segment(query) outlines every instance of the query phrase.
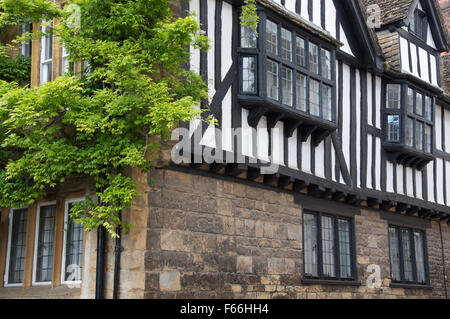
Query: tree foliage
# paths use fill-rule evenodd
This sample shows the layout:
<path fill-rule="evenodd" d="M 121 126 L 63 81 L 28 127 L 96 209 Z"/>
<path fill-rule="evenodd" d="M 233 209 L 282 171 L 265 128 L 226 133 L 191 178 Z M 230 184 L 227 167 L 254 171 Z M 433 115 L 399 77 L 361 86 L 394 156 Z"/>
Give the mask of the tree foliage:
<path fill-rule="evenodd" d="M 203 50 L 208 50 L 208 41 L 195 17 L 175 18 L 169 8 L 169 0 L 72 0 L 62 10 L 50 0 L 0 0 L 0 28 L 16 25 L 28 19 L 35 23 L 45 19 L 51 27 L 50 32 L 58 36 L 69 53 L 69 62 L 86 64 L 90 67 L 79 74 L 68 74 L 36 88 L 22 88 L 17 84 L 23 75 L 19 67 L 5 77 L 0 77 L 0 192 L 0 207 L 19 207 L 32 203 L 45 196 L 48 191 L 73 176 L 83 176 L 95 180 L 97 198 L 88 198 L 86 202 L 75 204 L 70 215 L 88 231 L 103 225 L 114 238 L 116 226 L 125 231 L 131 226 L 119 220 L 118 213 L 130 207 L 139 194 L 135 182 L 123 173 L 125 168 L 132 167 L 147 171 L 152 167 L 149 153 L 156 154 L 161 145 L 150 138 L 155 135 L 166 138 L 180 121 L 188 121 L 201 115 L 194 107 L 207 97 L 207 85 L 198 74 L 182 67 L 189 62 L 188 46 Z M 25 37 L 41 37 L 40 32 Z M 16 81 L 3 81 L 8 77 Z"/>

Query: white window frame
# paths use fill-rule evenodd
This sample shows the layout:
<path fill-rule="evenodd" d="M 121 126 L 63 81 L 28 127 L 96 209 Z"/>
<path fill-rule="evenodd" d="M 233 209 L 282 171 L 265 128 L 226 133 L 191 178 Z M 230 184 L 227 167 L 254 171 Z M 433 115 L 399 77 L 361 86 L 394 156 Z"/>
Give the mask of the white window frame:
<path fill-rule="evenodd" d="M 67 236 L 67 232 L 65 228 L 69 219 L 69 204 L 77 202 L 82 202 L 86 200 L 83 196 L 82 198 L 71 199 L 65 201 L 64 223 L 65 227 L 64 228 L 63 242 L 62 259 L 61 280 L 61 284 L 68 284 L 66 285 L 75 284 L 81 284 L 83 280 L 73 281 L 66 281 L 64 280 L 65 276 L 66 260 L 66 250 Z M 84 246 L 83 249 L 84 251 Z"/>
<path fill-rule="evenodd" d="M 36 282 L 37 252 L 38 246 L 39 232 L 40 214 L 40 210 L 42 206 L 47 206 L 56 205 L 56 201 L 50 201 L 52 202 L 39 203 L 37 207 L 36 221 L 35 236 L 34 251 L 33 264 L 32 285 L 35 286 L 40 286 L 51 285 L 53 281 L 41 282 Z M 53 258 L 55 258 L 55 251 L 53 248 Z M 54 269 L 52 269 L 52 278 L 54 274 Z"/>
<path fill-rule="evenodd" d="M 43 66 L 46 65 L 51 65 L 51 73 L 53 73 L 53 65 L 52 67 L 53 61 L 53 51 L 52 54 L 52 58 L 47 60 L 44 60 L 45 56 L 46 46 L 46 40 L 45 42 L 46 36 L 42 36 L 41 38 L 41 42 L 40 67 L 40 83 L 41 85 L 49 81 L 44 81 L 44 77 L 43 70 L 44 70 Z M 46 31 L 47 26 L 42 25 L 41 29 L 43 33 L 44 32 Z M 52 74 L 50 74 L 50 79 L 52 78 Z M 53 50 L 53 48 L 50 49 Z M 45 22 L 44 20 L 43 23 Z"/>
<path fill-rule="evenodd" d="M 68 62 L 69 53 L 67 51 L 64 44 L 63 43 L 61 50 L 62 50 L 61 57 L 61 75 L 63 75 L 69 71 L 70 67 L 70 62 Z"/>
<path fill-rule="evenodd" d="M 14 211 L 19 210 L 26 209 L 29 207 L 27 206 L 19 208 L 11 208 L 9 212 L 8 240 L 7 247 L 6 265 L 5 269 L 4 280 L 4 287 L 22 287 L 24 282 L 20 283 L 9 284 L 9 270 L 11 249 L 12 239 L 12 235 L 13 217 Z M 27 215 L 27 226 L 29 221 L 29 220 Z"/>

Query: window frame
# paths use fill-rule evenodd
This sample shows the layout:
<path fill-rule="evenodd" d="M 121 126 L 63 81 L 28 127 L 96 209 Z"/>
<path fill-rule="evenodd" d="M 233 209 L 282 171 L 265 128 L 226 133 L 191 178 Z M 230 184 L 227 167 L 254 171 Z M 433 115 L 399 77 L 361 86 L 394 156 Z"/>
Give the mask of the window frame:
<path fill-rule="evenodd" d="M 383 145 L 388 152 L 401 153 L 411 158 L 413 157 L 418 160 L 412 160 L 410 165 L 414 166 L 414 162 L 422 164 L 417 167 L 420 171 L 423 167 L 423 163 L 428 163 L 434 158 L 435 147 L 434 143 L 435 139 L 435 111 L 436 99 L 433 93 L 418 87 L 409 81 L 401 81 L 383 80 L 382 88 L 383 108 Z M 388 108 L 388 84 L 396 84 L 401 86 L 401 95 L 400 108 Z M 389 115 L 400 115 L 400 138 L 398 142 L 389 140 L 388 119 Z M 422 134 L 422 149 L 416 148 L 416 125 L 418 122 L 423 123 L 424 128 Z M 407 123 L 408 119 L 413 120 L 412 133 L 412 147 L 408 143 Z M 422 115 L 417 114 L 416 107 L 417 94 L 422 94 Z M 425 128 L 427 125 L 431 127 L 431 138 L 430 151 L 427 150 L 426 137 L 426 132 Z M 427 97 L 431 100 L 431 119 L 427 119 L 426 106 Z M 411 111 L 409 104 L 409 90 L 413 91 L 413 97 L 412 101 L 413 105 Z"/>
<path fill-rule="evenodd" d="M 324 283 L 350 285 L 357 282 L 356 249 L 355 222 L 353 217 L 315 211 L 313 210 L 306 209 L 303 211 L 302 226 L 302 231 L 303 263 L 302 267 L 303 275 L 303 281 L 307 283 Z M 306 269 L 305 256 L 306 252 L 305 247 L 305 221 L 304 214 L 313 215 L 315 218 L 317 233 L 317 258 L 318 276 L 312 276 L 306 273 Z M 323 274 L 323 259 L 322 236 L 322 217 L 327 217 L 332 219 L 333 223 L 334 237 L 333 235 L 334 251 L 334 271 L 336 275 L 335 277 L 328 277 Z M 350 238 L 350 266 L 351 276 L 346 278 L 341 276 L 340 263 L 340 256 L 339 229 L 338 220 L 344 220 L 349 222 Z"/>
<path fill-rule="evenodd" d="M 41 38 L 40 47 L 40 75 L 39 80 L 40 78 L 40 84 L 43 85 L 44 83 L 51 82 L 53 79 L 53 49 L 54 45 L 53 40 L 53 36 L 54 35 L 50 34 L 51 42 L 51 46 L 50 51 L 52 56 L 51 59 L 44 59 L 45 55 L 46 47 L 46 38 L 47 38 L 44 34 Z M 49 76 L 50 80 L 44 80 L 44 66 L 48 66 L 49 65 L 50 67 L 50 72 Z M 45 20 L 42 21 L 41 31 L 45 33 L 47 28 L 51 28 L 51 26 L 49 25 L 44 26 Z"/>
<path fill-rule="evenodd" d="M 20 53 L 25 59 L 30 58 L 31 58 L 32 54 L 32 41 L 30 40 L 25 42 L 27 43 L 21 43 Z M 33 26 L 30 19 L 25 19 L 25 20 L 20 26 L 22 36 L 25 33 L 29 32 L 33 32 Z"/>
<path fill-rule="evenodd" d="M 8 239 L 7 246 L 5 271 L 4 282 L 4 286 L 5 288 L 10 287 L 22 287 L 23 285 L 23 279 L 21 283 L 9 283 L 9 275 L 10 265 L 11 251 L 12 239 L 13 217 L 14 211 L 26 209 L 28 210 L 29 206 L 23 206 L 25 207 L 17 208 L 10 208 L 9 213 L 8 220 L 9 218 L 8 233 Z M 27 210 L 27 227 L 28 229 L 29 218 L 29 213 Z M 26 235 L 25 244 L 27 244 L 27 236 Z"/>
<path fill-rule="evenodd" d="M 406 226 L 395 223 L 388 223 L 387 233 L 389 246 L 389 250 L 390 274 L 391 285 L 400 285 L 409 286 L 413 285 L 418 287 L 422 286 L 425 288 L 429 287 L 430 283 L 429 260 L 428 250 L 427 243 L 427 237 L 426 230 L 418 228 Z M 411 259 L 413 275 L 414 281 L 406 281 L 404 271 L 403 243 L 403 239 L 401 233 L 402 230 L 408 230 L 409 234 L 410 246 L 412 259 Z M 419 231 L 422 235 L 423 240 L 424 270 L 425 282 L 417 282 L 417 269 L 416 250 L 414 238 L 414 233 Z M 391 227 L 392 228 L 396 229 L 398 248 L 400 268 L 400 274 L 401 280 L 394 280 L 392 277 L 392 268 L 391 251 L 392 249 L 390 241 L 391 236 L 390 231 Z"/>
<path fill-rule="evenodd" d="M 237 52 L 239 56 L 239 98 L 243 100 L 250 99 L 253 97 L 261 98 L 269 104 L 273 104 L 282 109 L 292 111 L 311 120 L 320 122 L 335 126 L 337 121 L 336 109 L 337 100 L 336 57 L 336 48 L 332 45 L 321 39 L 315 37 L 306 31 L 288 21 L 267 10 L 261 10 L 259 15 L 260 19 L 258 34 L 257 44 L 256 48 L 242 48 L 240 39 L 238 45 Z M 242 91 L 242 58 L 247 56 L 256 56 L 257 67 L 256 84 L 256 94 L 249 94 Z M 273 99 L 267 96 L 267 63 L 268 59 L 278 65 L 278 99 Z M 292 105 L 283 104 L 282 68 L 289 68 L 292 74 Z M 319 117 L 310 114 L 310 87 L 309 83 L 312 78 L 319 82 L 319 93 L 320 113 Z M 268 20 L 277 26 L 277 55 L 267 51 L 266 25 Z M 297 103 L 297 74 L 299 73 L 306 77 L 306 111 L 303 111 Z M 331 88 L 331 114 L 332 120 L 324 118 L 324 114 L 323 109 L 324 105 L 322 89 L 323 84 Z M 291 40 L 291 60 L 282 58 L 282 29 L 290 32 Z M 311 72 L 309 69 L 309 48 L 311 42 L 318 46 L 318 73 Z M 322 50 L 327 50 L 330 55 L 330 71 L 331 79 L 323 78 L 322 61 Z M 303 39 L 304 45 L 305 65 L 296 64 L 297 48 L 297 37 Z M 242 36 L 242 28 L 239 28 L 239 40 Z"/>
<path fill-rule="evenodd" d="M 34 246 L 32 274 L 32 286 L 47 286 L 52 284 L 54 273 L 53 264 L 52 267 L 52 277 L 51 281 L 39 282 L 36 281 L 37 269 L 37 255 L 38 251 L 39 231 L 40 221 L 41 207 L 49 206 L 53 206 L 53 205 L 57 207 L 57 201 L 50 201 L 48 202 L 42 202 L 37 205 L 36 216 L 35 235 L 34 242 Z M 53 261 L 55 257 L 55 239 L 54 237 L 53 246 Z M 55 224 L 54 235 L 55 237 L 56 231 L 56 222 Z M 56 211 L 55 213 L 55 223 L 56 221 Z"/>
<path fill-rule="evenodd" d="M 428 33 L 428 19 L 426 13 L 418 8 L 417 7 L 414 11 L 412 25 L 413 23 L 413 27 L 411 29 L 411 22 L 408 28 L 409 32 L 411 33 L 420 39 L 425 42 L 427 41 Z M 421 29 L 419 34 L 417 31 L 416 28 L 417 23 L 420 18 Z"/>
<path fill-rule="evenodd" d="M 69 285 L 72 284 L 81 284 L 83 280 L 69 281 L 65 280 L 66 257 L 67 234 L 68 234 L 66 228 L 64 228 L 63 233 L 63 239 L 62 254 L 61 263 L 62 267 L 61 272 L 61 284 Z M 64 209 L 64 225 L 66 226 L 68 222 L 69 218 L 69 204 L 78 202 L 82 202 L 86 200 L 85 196 L 79 198 L 69 199 L 65 200 Z M 84 253 L 85 245 L 83 245 L 83 256 L 84 258 Z M 84 241 L 85 237 L 83 235 L 83 243 Z"/>

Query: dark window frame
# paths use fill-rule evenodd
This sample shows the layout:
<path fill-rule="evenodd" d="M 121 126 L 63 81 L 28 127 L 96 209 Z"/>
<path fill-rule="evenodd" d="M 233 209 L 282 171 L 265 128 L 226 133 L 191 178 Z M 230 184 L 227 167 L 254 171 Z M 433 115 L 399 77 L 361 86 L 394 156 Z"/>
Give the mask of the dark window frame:
<path fill-rule="evenodd" d="M 390 223 L 388 226 L 389 257 L 390 263 L 390 271 L 391 285 L 395 286 L 402 285 L 413 285 L 420 288 L 422 285 L 425 289 L 430 286 L 429 259 L 428 251 L 427 246 L 427 241 L 426 230 L 412 227 L 409 227 L 394 223 Z M 403 239 L 401 233 L 402 230 L 409 230 L 409 236 L 412 260 L 413 281 L 409 281 L 405 280 L 404 268 L 403 245 Z M 391 252 L 392 248 L 390 242 L 390 228 L 395 228 L 397 233 L 398 248 L 400 268 L 400 274 L 401 280 L 394 280 L 392 277 L 392 267 Z M 421 232 L 423 240 L 424 270 L 425 282 L 417 282 L 417 268 L 414 235 L 415 232 Z"/>
<path fill-rule="evenodd" d="M 258 31 L 257 48 L 242 48 L 239 43 L 237 50 L 239 58 L 239 97 L 243 99 L 254 97 L 258 97 L 280 107 L 300 114 L 314 121 L 325 122 L 331 125 L 336 125 L 337 119 L 336 113 L 337 103 L 337 92 L 336 88 L 337 84 L 336 73 L 336 48 L 322 39 L 315 37 L 306 31 L 293 24 L 288 20 L 281 17 L 267 10 L 259 10 L 260 21 Z M 247 56 L 256 56 L 258 66 L 256 80 L 256 94 L 247 93 L 242 91 L 242 58 Z M 266 60 L 270 60 L 278 64 L 278 100 L 273 100 L 267 96 Z M 289 68 L 292 72 L 292 106 L 283 104 L 282 73 L 281 71 L 283 67 Z M 266 21 L 269 20 L 277 25 L 277 55 L 266 51 Z M 319 93 L 320 113 L 319 117 L 310 114 L 310 79 L 317 80 L 320 84 Z M 297 104 L 297 94 L 296 90 L 297 84 L 297 73 L 304 75 L 307 79 L 306 98 L 306 112 L 302 110 Z M 282 27 L 291 33 L 291 59 L 287 60 L 282 57 Z M 323 85 L 330 87 L 332 92 L 331 101 L 331 121 L 324 118 L 324 113 L 323 109 L 325 104 L 323 100 Z M 309 60 L 309 43 L 313 43 L 318 46 L 318 60 L 319 66 L 317 74 L 309 70 L 310 65 Z M 322 49 L 329 51 L 331 60 L 330 67 L 331 79 L 323 78 L 322 65 Z M 296 57 L 297 49 L 296 45 L 297 37 L 303 38 L 305 46 L 305 57 L 306 61 L 304 66 L 296 63 Z M 239 39 L 241 39 L 242 33 L 242 28 L 239 28 Z"/>
<path fill-rule="evenodd" d="M 427 41 L 428 29 L 428 21 L 427 16 L 425 12 L 417 8 L 414 12 L 413 16 L 413 20 L 412 22 L 414 27 L 412 29 L 411 27 L 411 23 L 408 28 L 409 32 L 410 32 L 417 37 L 426 42 Z M 417 30 L 417 27 L 419 24 L 420 21 L 420 28 L 421 29 Z"/>
<path fill-rule="evenodd" d="M 382 81 L 382 113 L 383 123 L 382 127 L 383 133 L 383 147 L 388 153 L 388 158 L 390 161 L 397 162 L 404 165 L 413 167 L 417 169 L 422 170 L 424 166 L 435 158 L 435 147 L 434 143 L 435 137 L 435 111 L 436 99 L 434 93 L 418 87 L 410 81 L 406 80 L 385 80 Z M 400 108 L 388 108 L 387 93 L 387 88 L 388 84 L 397 84 L 401 86 L 401 95 Z M 389 141 L 388 115 L 400 115 L 400 136 L 399 141 Z M 423 123 L 424 127 L 422 134 L 422 145 L 420 149 L 416 147 L 416 125 L 418 122 Z M 408 143 L 408 139 L 407 124 L 408 118 L 413 119 L 413 124 L 412 147 Z M 423 95 L 422 104 L 422 115 L 418 115 L 416 111 L 416 104 L 417 92 Z M 431 119 L 427 119 L 425 111 L 426 97 L 431 98 Z M 407 102 L 408 98 L 408 89 L 412 89 L 414 93 L 413 100 L 413 109 L 411 113 Z M 428 152 L 426 141 L 426 125 L 431 126 L 431 134 L 430 149 Z"/>
<path fill-rule="evenodd" d="M 384 138 L 385 142 L 401 144 L 413 150 L 427 154 L 432 155 L 434 150 L 434 116 L 435 98 L 431 95 L 406 83 L 400 82 L 387 82 L 383 85 L 384 93 L 384 122 L 385 131 Z M 431 152 L 426 152 L 425 128 L 423 131 L 422 138 L 422 148 L 418 150 L 415 146 L 416 138 L 416 123 L 419 122 L 424 123 L 424 129 L 426 124 L 432 127 L 431 138 Z M 387 93 L 387 86 L 390 84 L 397 84 L 401 86 L 401 90 L 400 94 L 401 98 L 400 103 L 400 108 L 388 108 Z M 398 141 L 392 141 L 389 139 L 388 120 L 389 115 L 400 115 L 400 137 Z M 409 146 L 406 139 L 406 121 L 409 117 L 414 120 L 413 131 L 413 147 Z M 413 96 L 413 112 L 410 112 L 407 105 L 408 93 L 408 89 L 412 89 L 414 93 Z M 425 109 L 426 101 L 426 97 L 431 98 L 431 120 L 427 119 Z M 422 115 L 417 114 L 417 95 L 418 93 L 422 95 Z"/>
<path fill-rule="evenodd" d="M 303 277 L 302 281 L 305 283 L 341 284 L 346 285 L 359 284 L 357 281 L 356 253 L 356 246 L 355 223 L 353 217 L 321 212 L 305 209 L 303 214 L 313 215 L 315 218 L 317 233 L 317 258 L 318 276 L 312 276 L 306 273 L 305 258 L 305 227 L 304 218 L 302 218 L 302 231 L 303 263 L 302 267 Z M 332 218 L 333 222 L 334 236 L 334 267 L 335 277 L 328 277 L 323 274 L 323 267 L 322 228 L 321 217 L 327 217 Z M 350 257 L 351 277 L 341 277 L 340 272 L 340 250 L 338 222 L 340 220 L 344 220 L 349 222 L 350 238 Z"/>
<path fill-rule="evenodd" d="M 28 233 L 28 228 L 29 218 L 28 207 L 24 207 L 20 208 L 11 208 L 8 213 L 9 225 L 8 230 L 7 249 L 5 261 L 5 270 L 4 287 L 15 287 L 22 286 L 25 272 L 25 267 L 19 267 L 19 269 L 12 269 L 11 266 L 16 264 L 17 259 L 21 259 L 25 260 L 26 256 L 26 249 Z M 18 236 L 21 225 L 23 217 L 25 217 L 24 231 L 22 232 L 26 238 L 22 238 L 24 242 L 17 243 L 18 238 L 14 238 L 15 235 Z M 17 282 L 12 280 L 11 276 L 13 272 L 22 272 L 21 280 Z M 24 254 L 23 256 L 17 257 L 17 249 L 19 246 L 22 247 L 21 255 Z M 20 215 L 16 221 L 15 219 L 19 213 Z M 16 223 L 19 222 L 19 225 Z"/>

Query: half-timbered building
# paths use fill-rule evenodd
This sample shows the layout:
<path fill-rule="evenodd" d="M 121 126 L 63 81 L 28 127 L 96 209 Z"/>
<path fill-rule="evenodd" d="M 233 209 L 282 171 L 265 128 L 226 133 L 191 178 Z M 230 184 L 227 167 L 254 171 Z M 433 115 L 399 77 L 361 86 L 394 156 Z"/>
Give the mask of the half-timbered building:
<path fill-rule="evenodd" d="M 363 298 L 448 298 L 450 263 L 450 97 L 443 91 L 449 74 L 440 69 L 440 54 L 449 51 L 449 36 L 436 0 L 257 0 L 258 31 L 242 26 L 239 19 L 242 1 L 220 0 L 193 0 L 173 2 L 174 13 L 181 16 L 195 14 L 212 45 L 208 53 L 190 47 L 190 64 L 186 67 L 202 75 L 209 88 L 209 98 L 197 106 L 217 118 L 217 126 L 198 120 L 182 123 L 173 135 L 175 146 L 163 155 L 171 155 L 171 164 L 154 170 L 148 176 L 133 170 L 129 171 L 147 195 L 123 216 L 137 227 L 122 238 L 119 292 L 120 298 Z M 93 189 L 80 184 L 64 186 L 51 198 L 24 210 L 3 208 L 0 253 L 0 274 L 5 275 L 0 297 L 54 296 L 93 297 L 96 265 L 95 232 L 84 235 L 77 262 L 83 271 L 76 279 L 79 286 L 71 289 L 65 275 L 63 250 L 71 247 L 61 226 L 71 200 L 80 200 Z M 33 46 L 33 84 L 37 85 L 63 73 L 65 54 L 60 47 L 51 49 L 52 41 L 44 39 Z M 43 268 L 36 264 L 41 230 L 38 220 L 46 224 L 46 218 L 54 219 L 52 246 L 55 258 Z M 106 250 L 106 296 L 112 295 L 114 243 L 110 241 Z"/>

